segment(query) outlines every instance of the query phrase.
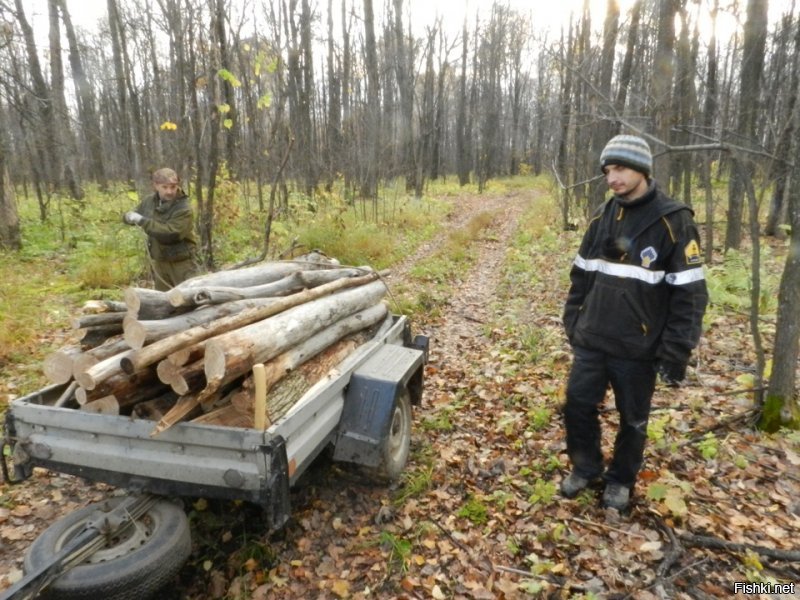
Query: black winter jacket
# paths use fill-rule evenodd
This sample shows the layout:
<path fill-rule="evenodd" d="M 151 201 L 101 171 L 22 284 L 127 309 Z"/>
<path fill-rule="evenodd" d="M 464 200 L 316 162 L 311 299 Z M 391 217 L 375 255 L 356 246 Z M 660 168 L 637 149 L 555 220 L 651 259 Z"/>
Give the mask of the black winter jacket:
<path fill-rule="evenodd" d="M 685 364 L 700 338 L 703 314 L 708 300 L 698 234 L 691 208 L 668 198 L 650 181 L 650 187 L 643 197 L 626 204 L 614 196 L 600 208 L 589 225 L 570 273 L 571 284 L 563 315 L 566 332 L 572 345 L 600 350 L 621 358 L 652 360 L 657 358 Z"/>

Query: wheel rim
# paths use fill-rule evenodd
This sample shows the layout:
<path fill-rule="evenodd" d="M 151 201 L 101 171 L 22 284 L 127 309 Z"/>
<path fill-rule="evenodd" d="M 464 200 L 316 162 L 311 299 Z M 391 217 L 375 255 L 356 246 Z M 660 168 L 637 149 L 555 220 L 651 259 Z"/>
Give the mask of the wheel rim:
<path fill-rule="evenodd" d="M 391 460 L 394 463 L 404 460 L 405 451 L 410 439 L 410 415 L 407 414 L 409 403 L 403 398 L 399 398 L 394 411 L 389 434 L 388 447 L 388 453 Z"/>
<path fill-rule="evenodd" d="M 124 529 L 121 534 L 117 532 L 112 537 L 106 536 L 105 544 L 80 564 L 97 564 L 117 559 L 133 552 L 145 544 L 152 535 L 156 525 L 152 516 L 146 514 Z M 55 545 L 55 550 L 59 551 L 72 539 L 84 529 L 87 521 L 80 521 L 62 533 Z"/>

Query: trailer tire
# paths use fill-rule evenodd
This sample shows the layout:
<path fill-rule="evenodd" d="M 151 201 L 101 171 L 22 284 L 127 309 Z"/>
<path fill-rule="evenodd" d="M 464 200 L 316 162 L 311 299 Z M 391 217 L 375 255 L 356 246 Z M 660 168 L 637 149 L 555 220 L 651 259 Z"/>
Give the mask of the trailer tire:
<path fill-rule="evenodd" d="M 380 450 L 381 460 L 378 466 L 369 469 L 371 477 L 380 482 L 389 482 L 397 480 L 404 470 L 410 451 L 412 420 L 412 409 L 409 391 L 404 387 L 396 400 L 388 435 L 382 442 Z"/>
<path fill-rule="evenodd" d="M 52 583 L 42 597 L 63 600 L 81 599 L 126 600 L 139 600 L 149 597 L 168 583 L 178 572 L 190 554 L 191 544 L 188 520 L 182 508 L 167 500 L 160 500 L 137 520 L 136 527 L 129 528 L 123 538 L 99 550 L 83 563 L 68 570 Z M 29 572 L 49 563 L 53 555 L 83 528 L 85 522 L 106 503 L 97 503 L 73 512 L 58 520 L 40 535 L 29 548 L 24 560 L 24 571 Z M 121 497 L 110 500 L 112 505 L 119 502 Z"/>

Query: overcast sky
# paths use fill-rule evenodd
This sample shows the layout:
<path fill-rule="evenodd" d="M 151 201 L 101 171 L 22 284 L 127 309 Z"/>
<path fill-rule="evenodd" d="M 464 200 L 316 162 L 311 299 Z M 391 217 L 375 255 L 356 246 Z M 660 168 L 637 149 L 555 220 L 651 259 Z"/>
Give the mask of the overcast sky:
<path fill-rule="evenodd" d="M 417 35 L 423 33 L 425 25 L 432 24 L 437 15 L 442 17 L 445 28 L 453 32 L 459 32 L 466 14 L 473 23 L 476 10 L 486 15 L 494 0 L 405 0 L 404 4 L 412 17 L 412 27 Z M 504 3 L 523 13 L 530 13 L 535 27 L 557 32 L 562 25 L 567 23 L 571 13 L 576 13 L 581 9 L 584 0 L 504 0 Z M 94 29 L 99 18 L 105 20 L 107 0 L 67 0 L 67 5 L 75 24 L 88 29 Z M 25 5 L 28 16 L 35 24 L 38 30 L 46 32 L 47 24 L 47 0 L 26 0 Z M 608 0 L 589 0 L 592 10 L 594 29 L 601 28 Z M 722 39 L 729 37 L 736 24 L 730 15 L 721 14 L 718 26 L 718 37 Z M 788 10 L 793 0 L 769 0 L 770 15 L 773 20 Z M 701 25 L 708 22 L 708 9 L 705 5 L 710 4 L 710 0 L 703 0 L 701 10 Z M 315 10 L 322 11 L 327 8 L 327 0 L 311 0 Z M 618 0 L 621 11 L 624 15 L 635 0 Z M 264 2 L 268 0 L 250 0 L 246 3 L 234 0 L 234 4 L 253 6 L 251 1 Z M 376 11 L 383 8 L 384 0 L 373 0 Z M 333 0 L 337 6 L 340 0 Z M 705 37 L 709 34 L 707 29 Z"/>
<path fill-rule="evenodd" d="M 433 22 L 437 14 L 444 17 L 448 23 L 456 23 L 460 29 L 465 13 L 474 15 L 476 9 L 486 11 L 492 4 L 492 0 L 405 0 L 405 4 L 413 17 L 414 26 L 423 26 Z M 577 10 L 582 4 L 583 0 L 559 0 L 557 8 L 541 0 L 505 0 L 506 4 L 523 12 L 534 10 L 540 5 L 541 15 L 537 14 L 537 21 L 546 21 L 548 25 L 562 22 L 568 17 L 570 10 Z M 84 27 L 91 27 L 101 18 L 105 19 L 107 12 L 107 0 L 67 0 L 67 5 L 74 22 Z M 47 24 L 47 0 L 29 0 L 25 3 L 29 18 L 36 20 L 39 26 Z M 327 0 L 321 2 L 312 0 L 312 4 L 318 11 L 325 10 L 327 6 Z M 592 4 L 604 9 L 606 0 L 591 0 Z M 383 2 L 379 0 L 374 3 L 376 10 L 382 9 Z M 620 0 L 623 7 L 631 0 Z M 240 5 L 245 3 L 234 1 Z M 261 2 L 268 0 L 255 0 Z M 339 0 L 334 0 L 337 5 Z"/>

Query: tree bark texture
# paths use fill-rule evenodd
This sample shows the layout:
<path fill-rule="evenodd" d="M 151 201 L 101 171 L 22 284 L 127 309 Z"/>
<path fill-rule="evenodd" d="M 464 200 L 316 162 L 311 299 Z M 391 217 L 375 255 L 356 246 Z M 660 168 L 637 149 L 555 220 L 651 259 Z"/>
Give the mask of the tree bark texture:
<path fill-rule="evenodd" d="M 290 308 L 345 288 L 360 286 L 376 279 L 377 273 L 360 277 L 342 279 L 308 290 L 279 299 L 276 303 L 266 307 L 250 309 L 215 321 L 206 325 L 194 327 L 175 335 L 162 339 L 142 348 L 120 356 L 120 367 L 130 373 L 161 360 L 173 352 L 228 331 L 262 320 Z"/>
<path fill-rule="evenodd" d="M 140 349 L 151 343 L 185 331 L 188 329 L 204 325 L 234 315 L 250 310 L 267 308 L 277 305 L 277 298 L 257 298 L 250 300 L 240 300 L 212 306 L 208 306 L 201 309 L 162 319 L 150 320 L 140 320 L 129 316 L 124 319 L 123 327 L 125 340 L 131 348 Z"/>
<path fill-rule="evenodd" d="M 244 288 L 263 285 L 277 281 L 298 271 L 298 269 L 311 270 L 333 268 L 338 268 L 338 264 L 334 264 L 321 255 L 309 255 L 292 261 L 276 262 L 268 262 L 249 267 L 227 271 L 220 271 L 192 278 L 166 292 L 169 301 L 174 307 L 183 306 L 190 303 L 188 299 L 196 289 L 208 287 L 227 287 Z"/>
<path fill-rule="evenodd" d="M 232 379 L 249 371 L 253 364 L 266 362 L 295 345 L 300 343 L 338 320 L 377 304 L 386 292 L 386 287 L 380 280 L 355 289 L 347 290 L 292 308 L 273 317 L 218 336 L 206 344 L 205 357 L 205 374 L 210 386 Z"/>

